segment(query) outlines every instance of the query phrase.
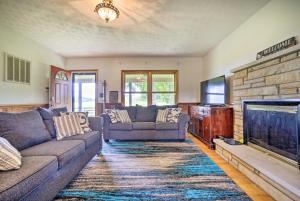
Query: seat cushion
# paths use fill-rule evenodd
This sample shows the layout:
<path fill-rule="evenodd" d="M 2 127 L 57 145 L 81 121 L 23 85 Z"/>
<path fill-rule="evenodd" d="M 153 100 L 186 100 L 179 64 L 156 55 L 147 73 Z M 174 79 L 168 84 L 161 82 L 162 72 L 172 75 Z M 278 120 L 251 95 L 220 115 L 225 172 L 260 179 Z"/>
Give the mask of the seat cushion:
<path fill-rule="evenodd" d="M 133 125 L 133 129 L 136 130 L 151 130 L 155 129 L 155 123 L 153 122 L 134 122 Z"/>
<path fill-rule="evenodd" d="M 156 122 L 156 126 L 155 124 L 157 130 L 178 130 L 179 128 L 178 123 L 162 122 L 158 122 L 157 124 Z"/>
<path fill-rule="evenodd" d="M 38 111 L 28 111 L 30 112 L 16 113 L 6 113 L 0 112 L 0 137 L 6 138 L 14 147 L 20 151 L 29 147 L 42 143 L 46 141 L 51 140 L 51 137 Z"/>
<path fill-rule="evenodd" d="M 96 142 L 102 140 L 100 139 L 100 135 L 99 131 L 91 131 L 93 132 L 84 133 L 86 134 L 81 134 L 65 138 L 62 139 L 63 141 L 68 140 L 81 140 L 85 142 L 85 147 L 86 149 L 91 145 Z"/>
<path fill-rule="evenodd" d="M 110 130 L 132 130 L 132 123 L 111 123 L 109 127 Z"/>
<path fill-rule="evenodd" d="M 79 157 L 80 155 L 84 153 L 85 149 L 85 145 L 84 141 L 80 140 L 70 140 L 62 141 L 52 140 L 32 147 L 24 150 L 21 153 L 22 156 L 56 156 L 58 161 L 59 167 L 60 168 L 61 168 L 69 162 L 74 159 Z"/>
<path fill-rule="evenodd" d="M 139 106 L 137 104 L 136 109 L 136 122 L 155 122 L 156 120 L 156 106 L 152 105 L 152 106 L 145 107 Z"/>
<path fill-rule="evenodd" d="M 58 164 L 57 160 L 55 156 L 29 156 L 22 158 L 22 165 L 20 169 L 11 171 L 4 172 L 0 172 L 0 200 L 18 200 L 33 189 L 45 181 L 56 173 L 58 169 Z"/>

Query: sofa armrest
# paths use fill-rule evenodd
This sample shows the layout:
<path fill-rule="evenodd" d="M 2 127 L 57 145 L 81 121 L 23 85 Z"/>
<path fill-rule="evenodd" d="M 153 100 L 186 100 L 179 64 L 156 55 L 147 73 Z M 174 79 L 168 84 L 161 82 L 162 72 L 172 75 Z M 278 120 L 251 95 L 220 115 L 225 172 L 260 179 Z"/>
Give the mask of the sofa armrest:
<path fill-rule="evenodd" d="M 107 115 L 109 114 L 104 113 L 102 114 L 101 114 L 103 129 L 103 137 L 105 141 L 109 140 L 109 128 L 111 121 L 109 116 Z"/>
<path fill-rule="evenodd" d="M 105 113 L 103 113 L 99 116 L 102 118 L 102 123 L 103 127 L 109 126 L 111 122 L 109 115 Z"/>
<path fill-rule="evenodd" d="M 100 117 L 88 117 L 89 123 L 89 127 L 94 131 L 100 131 L 98 132 L 102 133 L 102 122 Z"/>
<path fill-rule="evenodd" d="M 179 130 L 187 130 L 188 124 L 188 123 L 190 119 L 189 115 L 186 113 L 181 113 L 178 118 Z"/>

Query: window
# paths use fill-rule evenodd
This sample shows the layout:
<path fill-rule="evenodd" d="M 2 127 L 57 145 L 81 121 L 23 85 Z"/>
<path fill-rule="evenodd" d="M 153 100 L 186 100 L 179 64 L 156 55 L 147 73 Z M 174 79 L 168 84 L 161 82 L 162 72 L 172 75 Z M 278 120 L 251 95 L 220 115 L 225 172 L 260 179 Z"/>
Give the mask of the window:
<path fill-rule="evenodd" d="M 136 104 L 144 106 L 155 104 L 156 105 L 167 105 L 176 104 L 177 100 L 177 80 L 178 78 L 177 71 L 122 71 L 122 101 L 125 106 L 135 106 Z"/>
<path fill-rule="evenodd" d="M 58 74 L 55 75 L 55 79 L 58 80 L 68 81 L 67 75 L 64 73 L 66 72 L 60 71 L 56 73 Z"/>

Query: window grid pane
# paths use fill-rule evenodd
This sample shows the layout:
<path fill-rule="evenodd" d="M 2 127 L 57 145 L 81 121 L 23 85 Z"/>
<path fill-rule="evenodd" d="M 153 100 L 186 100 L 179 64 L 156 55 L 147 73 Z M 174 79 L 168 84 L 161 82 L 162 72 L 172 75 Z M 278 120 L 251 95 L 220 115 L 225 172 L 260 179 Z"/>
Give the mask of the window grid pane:
<path fill-rule="evenodd" d="M 152 92 L 175 92 L 175 75 L 173 74 L 152 74 Z"/>
<path fill-rule="evenodd" d="M 125 106 L 137 106 L 135 105 L 147 106 L 148 104 L 148 94 L 146 93 L 125 93 Z"/>
<path fill-rule="evenodd" d="M 148 78 L 147 74 L 126 74 L 125 77 L 125 92 L 147 92 L 147 86 Z"/>
<path fill-rule="evenodd" d="M 175 93 L 152 93 L 152 104 L 157 105 L 175 105 Z"/>

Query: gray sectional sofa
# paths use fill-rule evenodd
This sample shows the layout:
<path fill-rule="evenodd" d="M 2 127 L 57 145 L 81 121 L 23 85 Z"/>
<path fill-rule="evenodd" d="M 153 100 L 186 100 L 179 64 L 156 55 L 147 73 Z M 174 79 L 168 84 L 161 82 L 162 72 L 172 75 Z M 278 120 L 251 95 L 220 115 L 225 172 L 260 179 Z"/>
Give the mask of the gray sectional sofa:
<path fill-rule="evenodd" d="M 0 172 L 0 201 L 23 200 L 43 201 L 52 200 L 60 190 L 64 188 L 95 155 L 100 152 L 102 145 L 100 117 L 95 117 L 89 118 L 90 126 L 93 131 L 87 134 L 74 136 L 58 141 L 55 138 L 55 131 L 52 117 L 65 109 L 55 109 L 51 111 L 46 109 L 41 108 L 36 111 L 32 111 L 14 114 L 10 113 L 0 113 L 0 136 L 5 138 L 15 147 L 21 152 L 22 158 L 22 165 L 20 169 L 10 171 Z"/>
<path fill-rule="evenodd" d="M 136 106 L 124 107 L 120 105 L 117 105 L 116 109 L 127 110 L 132 123 L 112 123 L 108 115 L 104 112 L 101 116 L 103 119 L 103 137 L 105 142 L 108 142 L 110 140 L 180 140 L 184 141 L 186 137 L 188 122 L 190 118 L 186 113 L 181 113 L 178 120 L 178 123 L 171 123 L 167 122 L 163 123 L 156 123 L 156 116 L 159 109 L 164 109 L 167 107 L 178 107 L 176 106 L 157 106 L 153 105 L 148 107 Z"/>

